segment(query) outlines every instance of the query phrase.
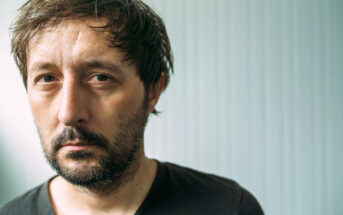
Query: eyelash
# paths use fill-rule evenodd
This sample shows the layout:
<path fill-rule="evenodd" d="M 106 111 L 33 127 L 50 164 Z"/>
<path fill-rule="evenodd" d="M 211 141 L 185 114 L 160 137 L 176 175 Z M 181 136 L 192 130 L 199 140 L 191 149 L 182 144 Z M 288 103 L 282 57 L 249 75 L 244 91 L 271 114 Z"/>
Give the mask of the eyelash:
<path fill-rule="evenodd" d="M 110 86 L 107 84 L 109 84 L 115 81 L 115 79 L 111 76 L 107 74 L 101 73 L 92 73 L 94 74 L 90 75 L 87 81 L 88 83 L 98 87 L 103 86 Z M 59 80 L 58 79 L 55 75 L 51 74 L 43 74 L 37 77 L 36 76 L 35 82 L 36 84 L 46 87 L 50 86 L 52 87 L 55 82 Z"/>
<path fill-rule="evenodd" d="M 44 83 L 49 83 L 56 80 L 56 76 L 55 78 L 54 76 L 49 74 L 44 74 L 46 75 L 42 75 L 38 77 L 37 76 L 36 82 L 41 82 L 41 80 L 48 77 L 53 79 L 54 80 L 50 80 L 48 81 L 44 80 Z"/>
<path fill-rule="evenodd" d="M 113 80 L 113 78 L 105 74 L 96 74 L 92 76 L 92 78 L 97 77 L 98 80 L 97 81 L 101 82 L 110 81 L 108 80 Z M 106 80 L 99 80 L 102 78 L 106 78 Z"/>

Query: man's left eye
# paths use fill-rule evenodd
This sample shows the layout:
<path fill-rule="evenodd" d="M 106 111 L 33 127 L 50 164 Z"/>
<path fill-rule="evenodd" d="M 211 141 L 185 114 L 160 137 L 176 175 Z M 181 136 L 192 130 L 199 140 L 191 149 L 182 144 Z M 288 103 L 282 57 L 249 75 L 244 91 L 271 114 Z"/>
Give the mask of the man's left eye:
<path fill-rule="evenodd" d="M 105 89 L 110 88 L 116 86 L 115 84 L 117 83 L 115 78 L 113 76 L 103 73 L 93 73 L 95 74 L 91 74 L 87 81 L 89 85 L 95 88 L 101 89 Z"/>
<path fill-rule="evenodd" d="M 92 79 L 95 81 L 102 82 L 108 81 L 112 79 L 108 76 L 103 74 L 96 74 L 98 75 L 94 75 Z"/>

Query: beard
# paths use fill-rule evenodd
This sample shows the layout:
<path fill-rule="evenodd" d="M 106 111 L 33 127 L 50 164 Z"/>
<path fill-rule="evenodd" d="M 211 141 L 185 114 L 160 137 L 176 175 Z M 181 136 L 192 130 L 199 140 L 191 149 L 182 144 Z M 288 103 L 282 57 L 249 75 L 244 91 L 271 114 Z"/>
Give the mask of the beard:
<path fill-rule="evenodd" d="M 65 127 L 59 135 L 55 136 L 49 145 L 43 144 L 43 150 L 46 158 L 51 167 L 61 176 L 71 184 L 94 190 L 106 189 L 110 185 L 119 185 L 133 175 L 138 168 L 138 164 L 135 159 L 142 146 L 145 127 L 148 118 L 147 103 L 148 102 L 144 101 L 142 107 L 134 114 L 128 117 L 120 117 L 117 121 L 117 127 L 114 133 L 111 141 L 105 138 L 103 135 L 94 133 L 83 127 Z M 96 152 L 87 150 L 70 151 L 58 157 L 61 148 L 69 142 L 69 141 L 78 140 L 97 147 Z M 86 162 L 90 160 L 95 160 L 95 163 L 84 165 L 67 165 L 65 160 L 71 160 L 71 162 Z M 125 174 L 127 172 L 130 174 Z"/>

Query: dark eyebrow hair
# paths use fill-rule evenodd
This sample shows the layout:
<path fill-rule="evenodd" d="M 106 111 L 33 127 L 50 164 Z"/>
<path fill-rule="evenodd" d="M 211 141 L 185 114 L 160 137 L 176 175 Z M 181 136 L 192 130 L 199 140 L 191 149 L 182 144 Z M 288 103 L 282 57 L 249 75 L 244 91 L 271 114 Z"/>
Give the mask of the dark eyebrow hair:
<path fill-rule="evenodd" d="M 78 69 L 82 70 L 85 69 L 95 69 L 97 68 L 109 70 L 119 74 L 122 74 L 122 70 L 121 69 L 118 65 L 108 62 L 96 60 L 92 60 L 83 62 L 79 65 L 78 64 Z M 38 62 L 32 65 L 31 70 L 36 71 L 38 71 L 48 69 L 57 68 L 57 66 L 55 64 L 46 62 Z"/>
<path fill-rule="evenodd" d="M 54 64 L 49 63 L 45 62 L 40 62 L 33 64 L 33 65 L 31 69 L 35 71 L 36 71 L 52 68 L 56 68 L 58 67 Z"/>
<path fill-rule="evenodd" d="M 81 69 L 87 69 L 100 68 L 112 71 L 117 73 L 122 74 L 122 71 L 118 65 L 108 62 L 101 61 L 97 60 L 90 60 L 92 61 L 87 61 L 83 62 L 78 66 L 80 70 Z"/>

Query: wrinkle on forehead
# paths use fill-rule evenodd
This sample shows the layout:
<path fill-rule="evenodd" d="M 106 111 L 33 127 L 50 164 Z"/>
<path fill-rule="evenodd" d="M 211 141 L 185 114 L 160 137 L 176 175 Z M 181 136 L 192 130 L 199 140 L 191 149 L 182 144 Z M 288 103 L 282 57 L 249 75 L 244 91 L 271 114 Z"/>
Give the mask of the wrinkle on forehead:
<path fill-rule="evenodd" d="M 99 34 L 100 38 L 103 39 L 107 39 L 109 35 L 109 33 L 104 31 L 98 31 L 91 28 L 93 27 L 97 28 L 98 27 L 102 27 L 106 25 L 108 21 L 104 18 L 87 18 L 89 19 L 83 18 L 85 19 L 71 19 L 61 20 L 60 22 L 56 23 L 56 21 L 51 21 L 45 24 L 46 27 L 44 27 L 33 36 L 30 40 L 28 44 L 27 51 L 27 55 L 29 59 L 29 51 L 40 43 L 38 42 L 42 39 L 43 35 L 53 33 L 63 33 L 59 35 L 63 35 L 65 33 L 69 34 L 77 30 L 74 30 L 75 24 L 80 24 L 78 25 L 83 26 L 83 32 L 85 32 L 90 33 L 90 32 L 94 33 Z M 80 38 L 80 28 L 78 28 L 77 33 L 79 34 L 76 38 L 76 43 Z M 85 31 L 86 29 L 85 28 L 91 29 L 93 31 Z M 68 35 L 71 36 L 73 35 Z"/>
<path fill-rule="evenodd" d="M 107 24 L 104 20 L 89 19 L 91 20 L 70 19 L 72 20 L 64 20 L 57 25 L 45 28 L 36 35 L 32 40 L 30 44 L 27 63 L 28 75 L 40 71 L 34 68 L 40 68 L 46 64 L 52 65 L 56 68 L 56 71 L 76 71 L 80 66 L 90 62 L 110 62 L 118 67 L 123 71 L 124 66 L 131 70 L 136 71 L 135 65 L 125 61 L 124 54 L 121 50 L 110 45 L 109 36 L 110 33 L 105 31 L 92 28 L 102 27 Z M 138 75 L 135 71 L 133 75 Z"/>
<path fill-rule="evenodd" d="M 30 71 L 32 63 L 38 59 L 42 61 L 50 59 L 55 59 L 57 64 L 63 67 L 63 59 L 69 59 L 73 61 L 73 57 L 77 56 L 90 57 L 100 55 L 107 49 L 112 49 L 111 44 L 106 45 L 109 33 L 104 31 L 99 31 L 91 27 L 103 27 L 107 22 L 103 19 L 87 19 L 89 20 L 81 19 L 70 19 L 68 20 L 64 20 L 53 26 L 48 26 L 36 34 L 32 39 L 29 44 L 27 52 L 27 66 Z M 32 54 L 35 53 L 35 58 Z"/>

